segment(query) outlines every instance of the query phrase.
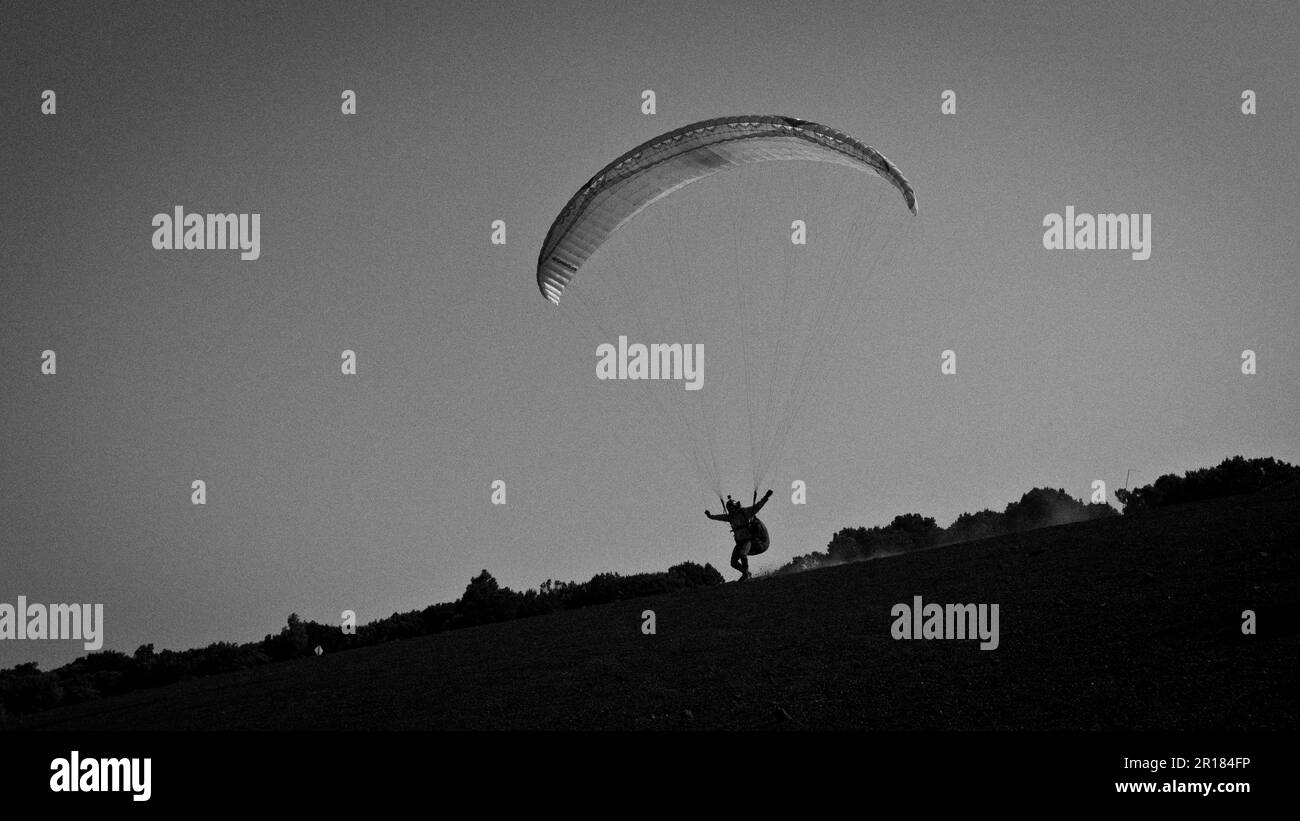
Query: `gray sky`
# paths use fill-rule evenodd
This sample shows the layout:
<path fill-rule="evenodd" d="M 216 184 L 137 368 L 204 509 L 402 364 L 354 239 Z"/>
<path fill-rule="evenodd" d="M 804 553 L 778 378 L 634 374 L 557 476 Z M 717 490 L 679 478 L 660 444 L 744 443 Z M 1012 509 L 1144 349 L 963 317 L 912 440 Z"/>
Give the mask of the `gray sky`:
<path fill-rule="evenodd" d="M 607 3 L 39 4 L 6 2 L 0 11 L 4 263 L 0 266 L 0 601 L 104 602 L 108 650 L 251 640 L 278 629 L 290 611 L 328 623 L 349 608 L 363 621 L 455 597 L 482 567 L 513 588 L 703 560 L 725 567 L 731 539 L 705 518 L 693 474 L 656 438 L 624 435 L 629 418 L 590 397 L 593 352 L 579 347 L 534 285 L 537 248 L 557 211 L 596 169 L 636 143 L 682 124 L 729 113 L 785 113 L 823 122 L 859 137 L 898 163 L 920 192 L 921 214 L 844 360 L 791 440 L 766 520 L 777 541 L 759 567 L 822 548 L 837 529 L 918 511 L 948 524 L 959 512 L 1003 505 L 1036 484 L 1084 495 L 1095 477 L 1117 488 L 1132 467 L 1140 483 L 1239 453 L 1300 460 L 1295 322 L 1300 180 L 1297 103 L 1300 6 L 1279 4 Z M 1045 252 L 1042 216 L 1065 209 L 1152 213 L 1155 245 L 1148 263 L 1117 253 Z M 234 252 L 154 252 L 150 218 L 173 208 L 262 214 L 262 259 L 243 263 Z M 0 642 L 0 668 L 33 659 L 48 667 L 83 654 L 76 643 Z M 487 227 L 497 217 L 509 223 L 509 244 L 491 247 Z M 958 377 L 938 377 L 942 349 L 958 350 Z M 337 374 L 343 348 L 359 351 L 360 375 Z M 788 504 L 790 479 L 809 482 L 809 505 Z M 1241 349 L 1258 351 L 1260 375 L 1238 374 Z M 191 479 L 208 480 L 209 505 L 189 504 Z M 358 91 L 359 115 L 339 115 L 341 90 Z M 58 116 L 39 115 L 39 93 L 57 90 Z M 38 374 L 43 349 L 58 351 L 58 376 Z M 489 505 L 489 483 L 507 481 L 509 505 Z M 638 113 L 643 88 L 658 92 L 658 116 Z M 957 116 L 939 115 L 939 93 L 957 91 Z M 1257 91 L 1259 115 L 1241 115 L 1239 94 Z"/>

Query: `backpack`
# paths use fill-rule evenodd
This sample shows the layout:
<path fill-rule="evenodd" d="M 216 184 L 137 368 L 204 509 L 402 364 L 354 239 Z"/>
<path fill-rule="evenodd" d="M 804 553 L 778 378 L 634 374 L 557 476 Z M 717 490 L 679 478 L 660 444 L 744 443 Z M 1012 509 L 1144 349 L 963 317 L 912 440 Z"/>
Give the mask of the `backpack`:
<path fill-rule="evenodd" d="M 751 548 L 748 555 L 752 556 L 760 554 L 766 551 L 770 545 L 770 537 L 766 527 L 756 515 L 749 517 L 749 523 L 751 538 Z"/>

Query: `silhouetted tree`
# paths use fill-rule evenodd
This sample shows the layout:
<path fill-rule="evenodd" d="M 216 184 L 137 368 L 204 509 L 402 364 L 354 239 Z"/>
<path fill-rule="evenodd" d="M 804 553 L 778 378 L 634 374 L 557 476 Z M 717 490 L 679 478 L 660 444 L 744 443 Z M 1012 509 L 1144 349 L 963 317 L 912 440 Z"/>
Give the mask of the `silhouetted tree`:
<path fill-rule="evenodd" d="M 1254 458 L 1248 460 L 1239 455 L 1224 460 L 1215 467 L 1193 470 L 1180 477 L 1175 474 L 1162 475 L 1152 484 L 1130 490 L 1118 489 L 1115 493 L 1126 514 L 1178 504 L 1249 493 L 1300 481 L 1300 468 L 1271 458 Z"/>

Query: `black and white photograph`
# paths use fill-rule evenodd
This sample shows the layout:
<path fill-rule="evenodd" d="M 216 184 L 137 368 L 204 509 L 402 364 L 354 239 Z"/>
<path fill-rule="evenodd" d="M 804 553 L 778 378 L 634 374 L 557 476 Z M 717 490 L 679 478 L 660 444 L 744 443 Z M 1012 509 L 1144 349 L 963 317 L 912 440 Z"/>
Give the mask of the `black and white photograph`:
<path fill-rule="evenodd" d="M 0 809 L 65 812 L 371 806 L 380 801 L 492 802 L 547 795 L 582 800 L 627 779 L 601 808 L 698 793 L 699 806 L 797 799 L 807 813 L 864 796 L 921 809 L 1070 806 L 1246 812 L 1254 795 L 1281 805 L 1300 755 L 1300 4 L 1293 2 L 846 0 L 410 0 L 2 2 L 0 32 Z"/>

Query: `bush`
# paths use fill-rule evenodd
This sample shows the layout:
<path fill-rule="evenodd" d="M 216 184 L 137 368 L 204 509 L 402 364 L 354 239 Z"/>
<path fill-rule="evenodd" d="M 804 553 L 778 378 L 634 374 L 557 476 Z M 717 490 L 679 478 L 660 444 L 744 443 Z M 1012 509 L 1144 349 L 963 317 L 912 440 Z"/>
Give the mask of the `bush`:
<path fill-rule="evenodd" d="M 725 583 L 724 579 L 720 572 L 709 563 L 702 566 L 692 562 L 685 562 L 668 568 L 668 575 L 679 580 L 687 587 L 713 586 Z"/>
<path fill-rule="evenodd" d="M 822 566 L 889 556 L 916 550 L 1044 527 L 1117 515 L 1113 508 L 1105 504 L 1085 504 L 1060 489 L 1034 488 L 1022 496 L 1018 502 L 1009 503 L 1002 514 L 988 509 L 973 514 L 963 513 L 946 529 L 938 527 L 934 519 L 913 513 L 896 516 L 890 524 L 882 527 L 841 529 L 830 541 L 825 554 L 814 553 L 794 559 L 775 572 L 780 573 L 800 572 Z"/>
<path fill-rule="evenodd" d="M 480 574 L 472 579 L 456 605 L 454 619 L 462 626 L 478 625 L 502 621 L 514 618 L 517 608 L 517 594 L 507 588 L 502 588 L 487 570 L 483 570 Z"/>
<path fill-rule="evenodd" d="M 1102 517 L 1116 515 L 1115 510 L 1106 504 L 1088 505 L 1070 496 L 1062 489 L 1035 488 L 1022 496 L 1020 501 L 1008 505 L 1004 515 L 1006 532 L 1021 532 L 1038 528 L 1085 521 Z"/>
<path fill-rule="evenodd" d="M 1115 494 L 1126 514 L 1180 504 L 1249 493 L 1300 481 L 1300 468 L 1271 458 L 1246 459 L 1238 455 L 1225 460 L 1215 467 L 1190 471 L 1181 477 L 1174 474 L 1161 475 L 1153 484 L 1131 490 L 1118 490 Z"/>
<path fill-rule="evenodd" d="M 63 689 L 56 674 L 52 672 L 40 672 L 36 663 L 27 663 L 0 674 L 0 695 L 6 711 L 15 715 L 20 715 L 51 708 L 59 704 L 63 697 Z"/>

